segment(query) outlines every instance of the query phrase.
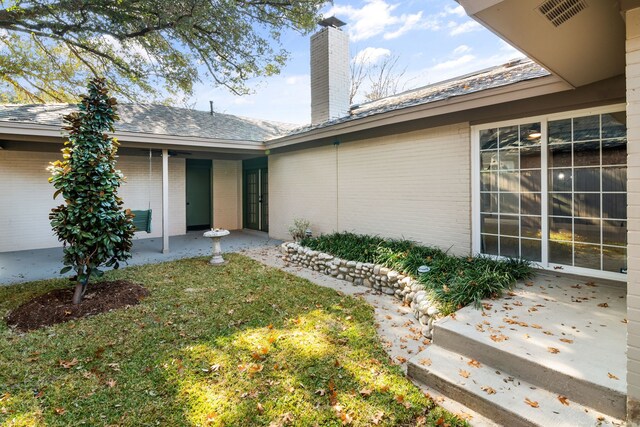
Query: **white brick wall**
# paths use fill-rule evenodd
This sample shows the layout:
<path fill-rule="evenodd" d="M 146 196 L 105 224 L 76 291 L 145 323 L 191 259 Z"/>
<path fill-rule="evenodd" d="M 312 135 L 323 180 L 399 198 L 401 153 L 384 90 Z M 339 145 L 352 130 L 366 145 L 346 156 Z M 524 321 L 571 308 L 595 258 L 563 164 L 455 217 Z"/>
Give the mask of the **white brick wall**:
<path fill-rule="evenodd" d="M 123 199 L 125 208 L 129 208 L 133 210 L 147 210 L 151 200 L 152 218 L 152 233 L 140 232 L 136 233 L 136 238 L 162 237 L 162 157 L 152 157 L 151 180 L 149 178 L 149 161 L 148 157 L 130 156 L 123 156 L 118 159 L 118 167 L 126 177 L 126 182 L 122 185 L 119 193 Z M 180 235 L 186 233 L 186 165 L 184 159 L 169 157 L 169 214 L 170 224 L 169 231 L 170 235 Z"/>
<path fill-rule="evenodd" d="M 314 233 L 326 233 L 336 230 L 337 213 L 336 202 L 336 154 L 334 145 L 312 149 L 292 152 L 286 154 L 272 155 L 268 157 L 269 183 L 269 235 L 279 239 L 290 239 L 288 228 L 295 218 L 304 218 L 312 221 Z"/>
<path fill-rule="evenodd" d="M 233 230 L 242 228 L 241 215 L 241 204 L 242 192 L 241 183 L 242 161 L 213 160 L 213 211 L 214 227 Z"/>
<path fill-rule="evenodd" d="M 381 235 L 387 237 L 406 238 L 447 249 L 456 254 L 469 254 L 471 245 L 470 148 L 470 130 L 467 123 L 342 144 L 337 147 L 332 146 L 269 156 L 270 189 L 270 236 L 283 239 L 289 238 L 287 229 L 297 216 L 311 220 L 314 233 L 326 233 L 336 230 Z"/>
<path fill-rule="evenodd" d="M 49 210 L 62 202 L 60 198 L 52 200 L 53 188 L 48 182 L 49 173 L 46 169 L 50 162 L 60 157 L 57 153 L 20 152 L 2 150 L 0 154 L 0 194 L 2 198 L 0 205 L 0 252 L 54 247 L 61 245 L 52 233 L 48 218 Z M 127 207 L 133 209 L 147 209 L 150 194 L 153 213 L 152 234 L 136 233 L 141 238 L 161 236 L 161 163 L 159 158 L 154 158 L 151 192 L 148 183 L 148 158 L 127 156 L 118 158 L 118 166 L 128 178 L 119 191 Z M 185 160 L 172 158 L 169 163 L 170 171 L 170 210 L 171 222 L 170 231 L 172 235 L 182 234 L 186 231 L 185 216 Z"/>
<path fill-rule="evenodd" d="M 635 426 L 640 425 L 640 7 L 627 12 L 626 17 L 627 32 L 626 51 L 627 110 L 628 144 L 628 281 L 628 296 L 627 300 L 628 310 L 627 340 L 628 350 L 627 382 L 628 386 L 628 420 L 630 425 Z"/>
<path fill-rule="evenodd" d="M 350 76 L 349 59 L 349 43 L 347 33 L 332 27 L 326 27 L 311 37 L 310 72 L 312 123 L 320 123 L 330 119 L 345 116 L 349 111 Z"/>

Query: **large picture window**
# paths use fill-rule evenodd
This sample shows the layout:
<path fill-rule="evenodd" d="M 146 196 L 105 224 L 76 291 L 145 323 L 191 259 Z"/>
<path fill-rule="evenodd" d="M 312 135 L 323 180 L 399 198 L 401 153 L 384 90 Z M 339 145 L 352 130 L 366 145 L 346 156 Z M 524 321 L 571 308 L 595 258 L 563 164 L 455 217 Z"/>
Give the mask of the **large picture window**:
<path fill-rule="evenodd" d="M 477 251 L 489 255 L 524 258 L 548 266 L 562 266 L 618 273 L 626 272 L 626 233 L 627 229 L 626 208 L 626 115 L 623 111 L 534 120 L 483 127 L 476 130 L 479 194 L 475 213 L 478 218 Z"/>

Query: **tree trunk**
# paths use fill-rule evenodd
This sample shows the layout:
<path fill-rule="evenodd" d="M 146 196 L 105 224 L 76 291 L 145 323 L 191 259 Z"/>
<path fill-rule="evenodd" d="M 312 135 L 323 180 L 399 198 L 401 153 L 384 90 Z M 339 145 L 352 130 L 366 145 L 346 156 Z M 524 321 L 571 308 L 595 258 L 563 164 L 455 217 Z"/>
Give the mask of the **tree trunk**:
<path fill-rule="evenodd" d="M 75 289 L 75 291 L 73 297 L 73 304 L 77 305 L 81 303 L 83 299 L 84 293 L 84 287 L 83 283 L 79 282 L 77 282 Z"/>

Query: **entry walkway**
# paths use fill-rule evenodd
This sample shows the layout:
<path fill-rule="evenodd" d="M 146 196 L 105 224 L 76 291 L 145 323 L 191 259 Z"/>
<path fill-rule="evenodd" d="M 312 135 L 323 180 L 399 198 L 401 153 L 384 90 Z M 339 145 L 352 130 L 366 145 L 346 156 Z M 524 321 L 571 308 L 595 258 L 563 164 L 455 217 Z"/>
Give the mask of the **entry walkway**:
<path fill-rule="evenodd" d="M 63 252 L 61 247 L 55 248 L 0 253 L 0 286 L 17 283 L 60 277 L 59 272 L 62 267 L 62 261 Z M 184 235 L 170 237 L 170 253 L 162 254 L 162 238 L 139 239 L 134 241 L 132 252 L 132 258 L 128 261 L 128 265 L 137 265 L 161 262 L 184 258 L 209 255 L 213 252 L 210 239 L 202 237 L 203 231 L 191 231 Z M 235 252 L 251 248 L 267 246 L 276 246 L 282 241 L 271 239 L 264 233 L 235 230 L 228 236 L 222 239 L 221 243 L 223 252 Z"/>

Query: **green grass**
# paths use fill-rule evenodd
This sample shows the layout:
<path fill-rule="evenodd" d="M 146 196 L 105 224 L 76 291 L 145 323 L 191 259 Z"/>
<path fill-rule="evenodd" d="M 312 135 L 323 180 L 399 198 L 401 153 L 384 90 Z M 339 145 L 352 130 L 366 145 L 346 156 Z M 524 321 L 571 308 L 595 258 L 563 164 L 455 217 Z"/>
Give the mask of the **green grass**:
<path fill-rule="evenodd" d="M 204 257 L 108 272 L 102 280 L 127 279 L 145 285 L 152 293 L 140 305 L 23 334 L 16 333 L 0 322 L 0 426 L 137 425 L 191 426 L 195 425 L 246 426 L 276 425 L 315 426 L 342 426 L 341 415 L 348 414 L 354 426 L 370 425 L 373 415 L 383 412 L 381 425 L 394 426 L 443 424 L 460 425 L 464 423 L 437 406 L 405 378 L 399 366 L 391 364 L 376 335 L 372 308 L 363 301 L 343 295 L 238 255 L 228 255 L 229 265 L 212 268 Z M 45 291 L 68 285 L 62 278 L 0 288 L 0 312 L 3 316 L 16 306 Z M 361 390 L 372 391 L 369 396 L 360 395 Z M 72 367 L 61 366 L 71 361 Z"/>
<path fill-rule="evenodd" d="M 527 261 L 515 259 L 497 260 L 479 256 L 469 257 L 452 256 L 437 248 L 422 246 L 411 241 L 386 239 L 376 236 L 361 235 L 346 232 L 324 235 L 313 238 L 306 238 L 301 241 L 302 245 L 349 260 L 380 264 L 418 279 L 431 293 L 433 298 L 439 303 L 444 314 L 448 314 L 462 307 L 472 303 L 479 308 L 483 298 L 501 295 L 503 291 L 512 287 L 516 281 L 532 276 L 532 269 Z M 431 267 L 431 271 L 418 277 L 417 270 L 420 265 L 427 265 Z"/>

